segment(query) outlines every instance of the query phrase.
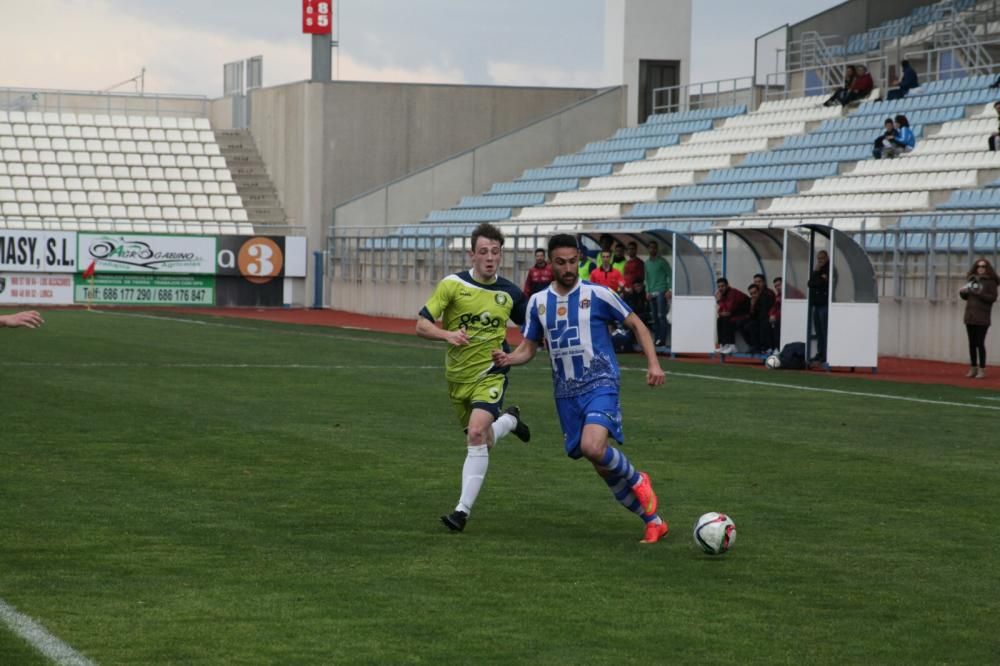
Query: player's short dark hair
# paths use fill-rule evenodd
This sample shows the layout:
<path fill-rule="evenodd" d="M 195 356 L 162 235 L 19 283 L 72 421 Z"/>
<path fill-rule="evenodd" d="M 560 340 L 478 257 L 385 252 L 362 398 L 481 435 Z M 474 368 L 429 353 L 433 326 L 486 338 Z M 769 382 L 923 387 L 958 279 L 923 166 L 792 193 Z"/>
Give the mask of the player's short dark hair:
<path fill-rule="evenodd" d="M 556 234 L 549 239 L 548 246 L 548 253 L 550 257 L 556 249 L 565 248 L 579 249 L 582 244 L 577 242 L 576 238 L 569 234 Z"/>
<path fill-rule="evenodd" d="M 479 237 L 484 237 L 492 241 L 498 242 L 501 247 L 504 245 L 505 239 L 500 229 L 493 225 L 488 223 L 482 223 L 475 228 L 471 235 L 471 247 L 474 251 Z"/>
<path fill-rule="evenodd" d="M 783 280 L 782 276 L 776 276 L 772 281 L 772 283 L 776 283 Z"/>
<path fill-rule="evenodd" d="M 534 252 L 536 254 L 540 252 L 544 253 L 547 251 L 543 248 L 536 248 Z"/>
<path fill-rule="evenodd" d="M 721 277 L 716 280 L 716 284 L 722 284 L 729 287 L 729 283 L 726 277 Z"/>
<path fill-rule="evenodd" d="M 762 282 L 766 282 L 766 278 L 762 273 L 758 273 L 753 275 L 753 279 L 755 279 L 759 278 Z"/>

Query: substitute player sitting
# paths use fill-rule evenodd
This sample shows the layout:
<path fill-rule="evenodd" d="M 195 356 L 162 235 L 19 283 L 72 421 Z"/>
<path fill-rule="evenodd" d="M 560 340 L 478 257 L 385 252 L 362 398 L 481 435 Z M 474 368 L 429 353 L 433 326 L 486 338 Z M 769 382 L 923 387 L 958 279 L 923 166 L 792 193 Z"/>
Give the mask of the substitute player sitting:
<path fill-rule="evenodd" d="M 543 338 L 547 341 L 550 352 L 556 406 L 564 436 L 565 452 L 572 458 L 587 457 L 621 504 L 642 518 L 646 525 L 642 543 L 656 543 L 668 533 L 668 524 L 657 515 L 657 499 L 647 474 L 638 471 L 619 449 L 608 445 L 609 436 L 623 443 L 622 421 L 619 399 L 619 372 L 608 324 L 622 322 L 633 331 L 647 359 L 646 381 L 649 386 L 661 385 L 665 380 L 649 331 L 621 298 L 607 288 L 579 280 L 576 241 L 572 235 L 560 234 L 551 238 L 547 249 L 555 278 L 548 289 L 533 295 L 529 301 L 524 340 L 512 354 L 500 349 L 493 352 L 494 365 L 502 368 L 527 363 L 534 357 Z"/>
<path fill-rule="evenodd" d="M 501 415 L 502 404 L 507 384 L 507 369 L 495 367 L 491 359 L 491 351 L 498 348 L 508 349 L 505 339 L 508 319 L 523 325 L 527 299 L 517 285 L 496 275 L 501 263 L 504 238 L 499 229 L 489 224 L 480 224 L 473 232 L 471 238 L 471 269 L 446 276 L 437 286 L 433 294 L 421 311 L 416 326 L 417 335 L 426 339 L 443 341 L 449 344 L 445 365 L 450 397 L 460 422 L 467 432 L 467 456 L 463 467 L 461 496 L 454 512 L 441 517 L 442 522 L 452 531 L 462 531 L 484 481 L 489 461 L 489 450 L 497 440 L 511 432 L 526 443 L 530 437 L 529 427 L 521 421 L 518 408 L 514 405 Z M 443 319 L 443 330 L 434 323 Z"/>

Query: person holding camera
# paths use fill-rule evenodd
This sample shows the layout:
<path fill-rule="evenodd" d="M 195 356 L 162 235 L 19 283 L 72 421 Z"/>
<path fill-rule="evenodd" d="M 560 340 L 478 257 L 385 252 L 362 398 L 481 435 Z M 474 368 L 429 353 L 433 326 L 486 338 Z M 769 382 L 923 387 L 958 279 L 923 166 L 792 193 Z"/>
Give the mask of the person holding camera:
<path fill-rule="evenodd" d="M 998 294 L 998 275 L 988 260 L 982 258 L 975 261 L 973 267 L 967 275 L 967 283 L 960 289 L 959 294 L 966 303 L 964 318 L 969 342 L 970 368 L 965 377 L 969 378 L 984 379 L 986 362 L 985 338 L 991 323 L 991 311 Z"/>

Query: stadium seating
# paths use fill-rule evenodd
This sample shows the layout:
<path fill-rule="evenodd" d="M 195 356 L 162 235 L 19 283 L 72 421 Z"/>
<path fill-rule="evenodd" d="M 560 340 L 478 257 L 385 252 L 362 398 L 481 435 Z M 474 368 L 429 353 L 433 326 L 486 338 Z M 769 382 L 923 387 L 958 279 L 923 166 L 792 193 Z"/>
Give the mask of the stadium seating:
<path fill-rule="evenodd" d="M 623 128 L 607 140 L 593 142 L 577 153 L 558 157 L 547 167 L 527 170 L 513 183 L 498 183 L 482 195 L 464 198 L 454 209 L 430 213 L 425 222 L 509 221 L 513 223 L 551 223 L 693 218 L 717 219 L 723 224 L 740 217 L 778 219 L 787 216 L 834 216 L 843 228 L 869 230 L 896 222 L 892 215 L 935 209 L 981 210 L 1000 209 L 1000 153 L 987 152 L 984 138 L 996 128 L 996 115 L 989 104 L 996 94 L 985 89 L 992 77 L 984 75 L 930 82 L 909 97 L 894 102 L 866 101 L 852 108 L 824 107 L 825 95 L 768 101 L 749 114 L 742 106 L 655 115 L 638 128 Z M 871 158 L 872 141 L 880 132 L 885 118 L 906 113 L 918 142 L 913 152 L 894 159 L 875 160 Z M 857 218 L 858 213 L 870 213 L 873 217 Z"/>
<path fill-rule="evenodd" d="M 206 118 L 11 111 L 0 111 L 0 228 L 154 232 L 159 233 L 253 233 L 245 208 Z"/>

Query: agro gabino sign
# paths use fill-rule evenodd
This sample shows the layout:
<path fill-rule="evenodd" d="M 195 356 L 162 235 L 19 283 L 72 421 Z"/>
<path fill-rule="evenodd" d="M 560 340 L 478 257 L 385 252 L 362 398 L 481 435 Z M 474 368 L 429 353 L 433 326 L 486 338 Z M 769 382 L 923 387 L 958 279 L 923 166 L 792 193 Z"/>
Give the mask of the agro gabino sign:
<path fill-rule="evenodd" d="M 80 233 L 78 237 L 78 266 L 86 267 L 94 260 L 96 272 L 111 273 L 203 274 L 215 274 L 216 241 L 215 237 L 94 234 Z"/>

